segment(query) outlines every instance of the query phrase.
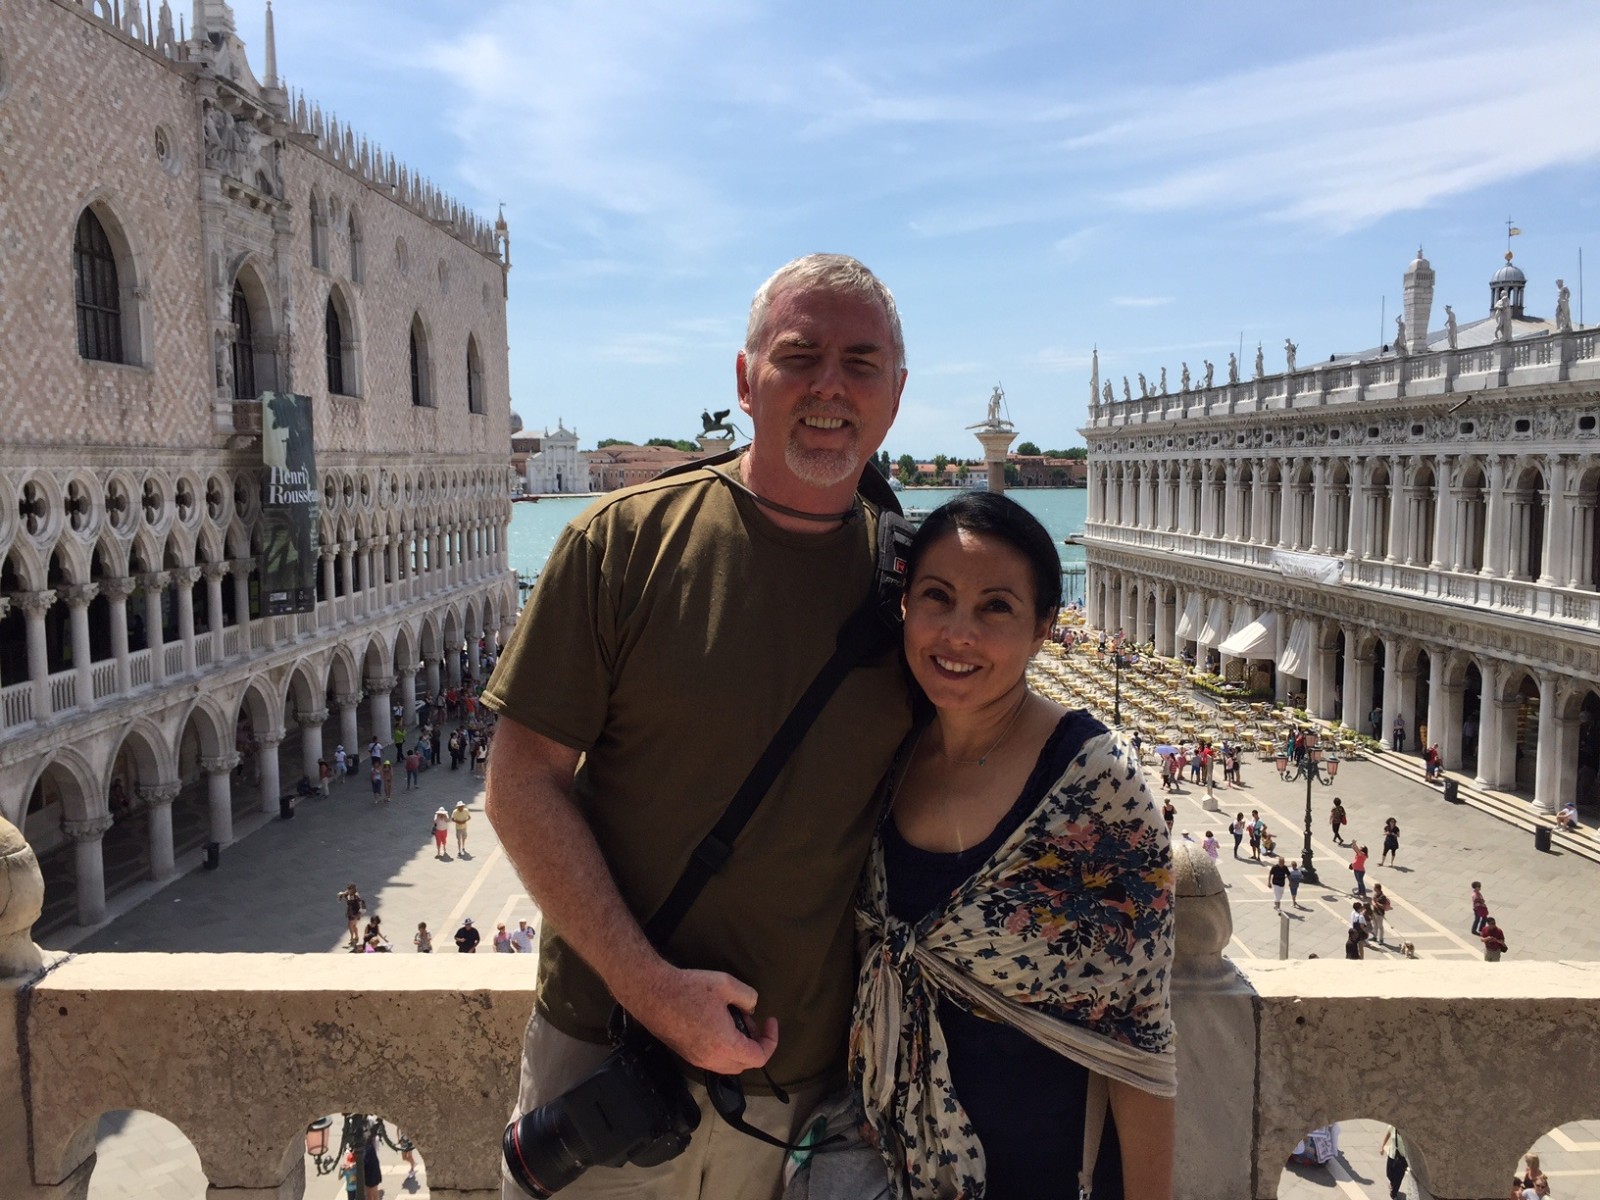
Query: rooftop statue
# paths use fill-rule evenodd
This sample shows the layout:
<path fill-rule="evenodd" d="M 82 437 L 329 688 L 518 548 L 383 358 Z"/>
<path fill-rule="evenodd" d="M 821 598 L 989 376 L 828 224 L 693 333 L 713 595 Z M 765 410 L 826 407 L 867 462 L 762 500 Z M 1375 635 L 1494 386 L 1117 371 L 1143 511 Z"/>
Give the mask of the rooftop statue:
<path fill-rule="evenodd" d="M 1565 285 L 1563 280 L 1557 279 L 1556 284 L 1558 291 L 1555 315 L 1556 328 L 1560 332 L 1570 332 L 1572 328 L 1570 305 L 1570 289 Z"/>
<path fill-rule="evenodd" d="M 708 410 L 703 410 L 702 415 L 703 432 L 700 437 L 711 438 L 719 435 L 731 438 L 737 436 L 737 429 L 727 420 L 732 410 L 720 410 L 713 414 Z"/>
<path fill-rule="evenodd" d="M 1181 392 L 1186 393 L 1191 390 L 1191 375 L 1186 361 L 1181 363 L 1180 388 Z"/>
<path fill-rule="evenodd" d="M 1168 394 L 1167 369 L 1163 366 L 1160 373 L 1159 387 L 1159 391 L 1162 396 Z"/>
<path fill-rule="evenodd" d="M 1141 399 L 1148 398 L 1149 394 L 1149 390 L 1145 374 L 1141 372 L 1138 375 Z"/>
<path fill-rule="evenodd" d="M 1113 388 L 1111 382 L 1108 381 L 1103 384 L 1103 397 L 1105 402 L 1109 404 L 1114 402 Z"/>
<path fill-rule="evenodd" d="M 1262 345 L 1258 340 L 1258 345 L 1255 357 L 1254 368 L 1254 377 L 1258 379 L 1264 377 L 1264 355 Z"/>
<path fill-rule="evenodd" d="M 1292 373 L 1296 368 L 1296 361 L 1297 345 L 1287 338 L 1285 340 L 1286 371 Z"/>
<path fill-rule="evenodd" d="M 1512 339 L 1512 325 L 1510 307 L 1506 296 L 1502 295 L 1495 305 L 1495 341 L 1510 343 Z"/>
<path fill-rule="evenodd" d="M 1122 381 L 1123 389 L 1123 395 L 1124 401 L 1131 401 L 1131 392 L 1128 377 L 1124 376 Z"/>
<path fill-rule="evenodd" d="M 1236 385 L 1239 381 L 1239 367 L 1237 354 L 1230 352 L 1228 366 L 1228 381 L 1230 385 Z"/>
<path fill-rule="evenodd" d="M 1445 304 L 1447 345 L 1449 349 L 1454 350 L 1458 348 L 1458 328 L 1457 319 L 1452 307 Z"/>
<path fill-rule="evenodd" d="M 1395 318 L 1396 324 L 1396 331 L 1394 343 L 1394 349 L 1397 356 L 1406 356 L 1408 352 L 1406 341 L 1406 326 L 1402 315 Z"/>
<path fill-rule="evenodd" d="M 1203 360 L 1204 372 L 1204 388 L 1209 389 L 1213 386 L 1214 370 L 1214 364 L 1208 360 Z"/>

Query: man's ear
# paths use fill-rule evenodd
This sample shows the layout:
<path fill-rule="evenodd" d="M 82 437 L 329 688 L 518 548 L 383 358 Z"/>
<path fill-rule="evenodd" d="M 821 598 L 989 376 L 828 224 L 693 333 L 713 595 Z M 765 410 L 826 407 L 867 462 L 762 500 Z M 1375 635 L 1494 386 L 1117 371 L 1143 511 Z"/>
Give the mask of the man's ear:
<path fill-rule="evenodd" d="M 742 411 L 749 415 L 751 411 L 750 390 L 748 379 L 748 373 L 751 365 L 745 350 L 741 348 L 736 357 L 736 387 L 739 405 Z"/>

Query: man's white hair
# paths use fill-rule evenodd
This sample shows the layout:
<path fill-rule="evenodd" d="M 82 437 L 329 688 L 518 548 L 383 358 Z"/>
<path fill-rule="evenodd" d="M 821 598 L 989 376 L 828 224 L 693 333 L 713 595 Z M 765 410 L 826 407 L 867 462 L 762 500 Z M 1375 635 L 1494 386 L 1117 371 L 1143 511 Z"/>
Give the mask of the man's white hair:
<path fill-rule="evenodd" d="M 747 356 L 754 356 L 760 343 L 773 298 L 782 292 L 793 289 L 831 291 L 852 295 L 881 304 L 889 325 L 895 370 L 903 370 L 906 364 L 905 343 L 898 310 L 892 293 L 866 266 L 853 257 L 837 254 L 812 254 L 794 260 L 780 268 L 757 289 L 751 305 L 744 348 Z"/>

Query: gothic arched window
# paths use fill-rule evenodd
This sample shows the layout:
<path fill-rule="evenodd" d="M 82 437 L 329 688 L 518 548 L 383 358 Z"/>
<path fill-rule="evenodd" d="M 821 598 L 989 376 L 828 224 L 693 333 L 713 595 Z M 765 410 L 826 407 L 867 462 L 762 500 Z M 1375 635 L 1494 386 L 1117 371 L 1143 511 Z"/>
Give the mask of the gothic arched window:
<path fill-rule="evenodd" d="M 328 391 L 332 394 L 346 394 L 344 366 L 344 330 L 334 301 L 330 295 L 325 308 L 325 354 Z"/>
<path fill-rule="evenodd" d="M 427 333 L 418 314 L 411 324 L 409 343 L 411 394 L 414 407 L 432 407 L 434 403 L 432 388 L 431 367 Z"/>
<path fill-rule="evenodd" d="M 83 358 L 116 363 L 124 363 L 121 302 L 117 264 L 111 243 L 102 224 L 92 211 L 85 209 L 78 220 L 74 240 L 75 294 L 79 353 Z"/>
<path fill-rule="evenodd" d="M 256 387 L 253 319 L 249 303 L 242 284 L 236 280 L 231 300 L 231 318 L 236 330 L 231 352 L 235 399 L 259 399 Z"/>
<path fill-rule="evenodd" d="M 469 334 L 467 346 L 466 376 L 468 409 L 469 413 L 482 415 L 486 412 L 483 375 L 481 359 L 475 338 Z"/>

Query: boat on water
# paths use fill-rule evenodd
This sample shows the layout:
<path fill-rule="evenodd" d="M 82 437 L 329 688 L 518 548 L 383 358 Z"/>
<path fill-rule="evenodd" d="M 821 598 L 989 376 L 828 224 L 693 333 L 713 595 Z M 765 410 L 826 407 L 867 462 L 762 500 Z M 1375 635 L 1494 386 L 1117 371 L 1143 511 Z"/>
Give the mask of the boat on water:
<path fill-rule="evenodd" d="M 1079 531 L 1070 534 L 1063 538 L 1063 544 L 1070 546 L 1083 546 L 1084 531 Z"/>
<path fill-rule="evenodd" d="M 933 510 L 923 507 L 910 506 L 903 509 L 903 515 L 914 530 L 919 528 L 925 519 L 930 515 Z"/>

